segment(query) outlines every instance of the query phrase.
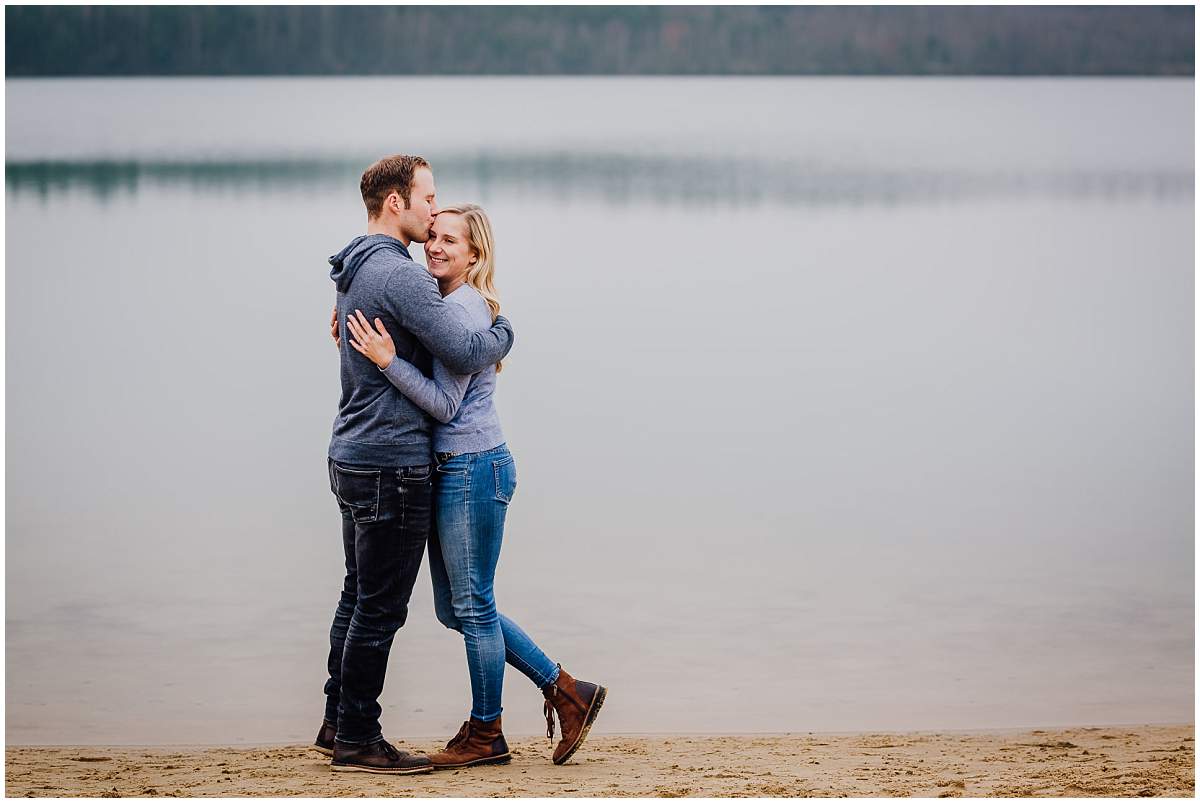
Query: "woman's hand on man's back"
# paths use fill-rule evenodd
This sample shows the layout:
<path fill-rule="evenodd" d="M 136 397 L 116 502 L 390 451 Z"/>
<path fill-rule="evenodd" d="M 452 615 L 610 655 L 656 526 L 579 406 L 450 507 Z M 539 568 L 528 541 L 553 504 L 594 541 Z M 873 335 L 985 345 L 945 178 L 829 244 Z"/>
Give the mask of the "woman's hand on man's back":
<path fill-rule="evenodd" d="M 385 370 L 396 356 L 396 352 L 393 340 L 380 319 L 376 316 L 373 329 L 361 311 L 355 309 L 355 314 L 347 317 L 347 325 L 351 336 L 350 344 L 354 349 L 368 358 L 381 370 Z"/>

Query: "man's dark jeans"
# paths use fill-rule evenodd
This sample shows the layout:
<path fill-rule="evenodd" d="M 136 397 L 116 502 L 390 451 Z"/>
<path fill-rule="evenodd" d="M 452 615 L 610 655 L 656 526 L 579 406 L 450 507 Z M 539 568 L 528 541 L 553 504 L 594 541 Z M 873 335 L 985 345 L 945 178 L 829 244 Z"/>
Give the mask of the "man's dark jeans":
<path fill-rule="evenodd" d="M 330 485 L 341 509 L 346 576 L 330 633 L 331 648 L 328 661 L 326 720 L 337 723 L 337 741 L 349 743 L 369 743 L 383 739 L 379 722 L 382 707 L 378 704 L 394 634 L 405 622 L 410 596 L 420 567 L 431 526 L 432 506 L 432 465 L 389 469 L 343 464 L 329 461 Z"/>

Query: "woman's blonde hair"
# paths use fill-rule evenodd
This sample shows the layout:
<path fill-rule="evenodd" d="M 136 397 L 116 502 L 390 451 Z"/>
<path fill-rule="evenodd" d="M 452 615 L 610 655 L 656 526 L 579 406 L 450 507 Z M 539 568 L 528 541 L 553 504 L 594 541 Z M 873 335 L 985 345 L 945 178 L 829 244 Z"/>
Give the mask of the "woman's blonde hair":
<path fill-rule="evenodd" d="M 493 281 L 495 252 L 494 240 L 489 219 L 481 207 L 474 204 L 461 204 L 453 206 L 442 207 L 437 214 L 452 214 L 460 216 L 466 224 L 467 232 L 467 244 L 477 257 L 476 262 L 468 267 L 464 281 L 479 292 L 489 306 L 493 322 L 500 311 L 500 300 Z M 502 369 L 502 363 L 496 363 L 497 372 Z"/>

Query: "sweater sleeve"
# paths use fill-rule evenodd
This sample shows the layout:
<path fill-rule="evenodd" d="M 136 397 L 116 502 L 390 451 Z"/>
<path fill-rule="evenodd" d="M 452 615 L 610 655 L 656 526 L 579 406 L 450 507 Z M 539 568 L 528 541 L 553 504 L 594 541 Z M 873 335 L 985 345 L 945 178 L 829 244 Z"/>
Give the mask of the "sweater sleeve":
<path fill-rule="evenodd" d="M 491 328 L 474 332 L 466 326 L 442 298 L 434 278 L 414 264 L 402 266 L 388 280 L 384 301 L 396 320 L 416 337 L 427 350 L 456 374 L 469 376 L 502 359 L 511 348 L 514 336 L 510 323 L 502 316 L 497 316 Z"/>
<path fill-rule="evenodd" d="M 407 398 L 439 422 L 446 424 L 453 420 L 459 409 L 473 375 L 452 374 L 439 360 L 434 360 L 432 380 L 410 363 L 396 356 L 382 373 Z"/>

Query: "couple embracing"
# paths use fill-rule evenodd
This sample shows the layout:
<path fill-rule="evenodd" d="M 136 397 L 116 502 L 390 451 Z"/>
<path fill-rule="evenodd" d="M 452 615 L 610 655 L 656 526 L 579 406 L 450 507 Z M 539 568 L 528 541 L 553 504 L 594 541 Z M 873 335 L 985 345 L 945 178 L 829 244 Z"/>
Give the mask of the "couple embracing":
<path fill-rule="evenodd" d="M 496 610 L 494 582 L 507 509 L 516 485 L 516 466 L 504 440 L 493 397 L 502 360 L 513 344 L 513 329 L 502 315 L 493 282 L 494 241 L 487 215 L 474 204 L 437 209 L 432 168 L 418 156 L 397 155 L 379 160 L 362 174 L 360 187 L 368 218 L 367 231 L 329 260 L 338 295 L 330 330 L 340 350 L 341 396 L 328 455 L 330 485 L 340 507 L 346 575 L 331 629 L 325 717 L 314 746 L 331 757 L 333 770 L 404 774 L 510 761 L 501 726 L 501 691 L 506 661 L 542 690 L 550 739 L 557 714 L 562 737 L 552 754 L 555 765 L 566 762 L 582 743 L 606 696 L 604 687 L 573 678 L 543 652 L 517 624 Z M 397 750 L 381 734 L 379 700 L 394 634 L 405 623 L 410 595 L 428 543 L 437 620 L 463 635 L 472 694 L 471 715 L 443 750 L 428 756 Z M 424 243 L 428 271 L 410 258 L 411 243 Z"/>

